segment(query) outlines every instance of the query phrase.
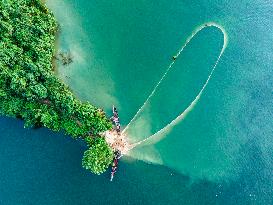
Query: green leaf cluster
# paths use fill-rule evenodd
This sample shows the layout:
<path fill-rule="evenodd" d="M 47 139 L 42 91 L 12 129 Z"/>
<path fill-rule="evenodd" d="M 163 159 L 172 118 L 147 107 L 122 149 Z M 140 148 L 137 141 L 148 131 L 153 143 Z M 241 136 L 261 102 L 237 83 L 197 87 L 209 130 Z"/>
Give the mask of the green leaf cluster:
<path fill-rule="evenodd" d="M 88 137 L 87 141 L 89 145 L 89 149 L 84 152 L 84 155 L 82 161 L 82 166 L 87 169 L 96 174 L 100 174 L 102 173 L 108 168 L 112 161 L 114 156 L 113 150 L 110 148 L 103 138 L 99 137 L 92 138 Z"/>
<path fill-rule="evenodd" d="M 55 36 L 57 29 L 57 24 L 53 15 L 39 0 L 0 0 L 0 114 L 23 119 L 26 127 L 38 127 L 43 126 L 56 131 L 61 131 L 75 138 L 90 136 L 95 136 L 106 130 L 111 129 L 112 124 L 102 111 L 87 102 L 82 102 L 75 97 L 68 87 L 55 76 L 52 63 L 55 50 Z M 102 155 L 107 153 L 102 150 Z M 109 156 L 112 155 L 108 152 Z"/>

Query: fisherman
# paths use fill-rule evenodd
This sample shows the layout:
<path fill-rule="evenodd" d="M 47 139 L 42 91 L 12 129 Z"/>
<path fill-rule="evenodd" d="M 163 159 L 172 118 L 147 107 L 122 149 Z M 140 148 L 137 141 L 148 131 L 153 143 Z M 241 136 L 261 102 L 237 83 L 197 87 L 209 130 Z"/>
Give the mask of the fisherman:
<path fill-rule="evenodd" d="M 119 135 L 120 131 L 120 124 L 118 115 L 118 111 L 117 111 L 116 107 L 113 106 L 112 112 L 113 110 L 113 116 L 110 118 L 115 125 L 116 126 L 116 130 L 118 133 Z"/>
<path fill-rule="evenodd" d="M 114 122 L 116 127 L 120 127 L 119 119 L 118 118 L 114 119 L 115 121 Z"/>
<path fill-rule="evenodd" d="M 115 124 L 119 122 L 119 118 L 114 116 L 112 119 Z"/>
<path fill-rule="evenodd" d="M 116 116 L 112 116 L 110 119 L 113 121 L 116 126 L 119 125 L 119 118 Z"/>
<path fill-rule="evenodd" d="M 113 114 L 114 117 L 118 117 L 118 112 L 116 108 L 116 107 L 113 106 L 112 110 Z"/>
<path fill-rule="evenodd" d="M 120 159 L 122 155 L 121 154 L 120 150 L 118 150 L 117 152 L 116 150 L 115 157 L 116 159 Z"/>
<path fill-rule="evenodd" d="M 177 59 L 177 56 L 174 56 L 172 57 L 174 61 Z"/>
<path fill-rule="evenodd" d="M 118 112 L 116 108 L 116 107 L 113 106 L 113 115 L 116 117 L 118 117 Z"/>
<path fill-rule="evenodd" d="M 118 112 L 115 112 L 114 110 L 113 115 L 114 116 L 118 117 Z"/>
<path fill-rule="evenodd" d="M 117 132 L 119 133 L 120 131 L 120 125 L 119 123 L 116 127 Z"/>

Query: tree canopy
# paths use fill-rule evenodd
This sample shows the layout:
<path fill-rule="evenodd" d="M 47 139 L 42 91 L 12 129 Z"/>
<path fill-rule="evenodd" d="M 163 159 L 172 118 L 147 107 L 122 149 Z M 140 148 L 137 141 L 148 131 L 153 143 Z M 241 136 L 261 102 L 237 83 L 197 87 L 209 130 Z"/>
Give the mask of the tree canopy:
<path fill-rule="evenodd" d="M 26 127 L 35 127 L 43 126 L 55 131 L 61 131 L 75 138 L 90 136 L 96 136 L 100 133 L 111 128 L 113 126 L 103 111 L 95 107 L 88 102 L 82 102 L 76 98 L 69 88 L 55 75 L 52 62 L 55 51 L 55 37 L 57 29 L 57 24 L 53 15 L 39 0 L 0 0 L 0 114 L 23 119 Z M 103 144 L 104 138 L 99 138 L 99 145 Z M 110 160 L 111 152 L 104 152 L 108 155 L 107 160 Z M 111 162 L 103 163 L 103 169 L 106 164 Z M 105 150 L 108 145 L 105 142 Z"/>
<path fill-rule="evenodd" d="M 114 156 L 113 151 L 108 145 L 104 139 L 100 137 L 96 138 L 89 138 L 88 143 L 90 147 L 89 148 L 89 149 L 84 152 L 84 155 L 82 161 L 82 166 L 88 170 L 96 174 L 100 174 L 104 172 L 109 166 L 112 161 Z"/>

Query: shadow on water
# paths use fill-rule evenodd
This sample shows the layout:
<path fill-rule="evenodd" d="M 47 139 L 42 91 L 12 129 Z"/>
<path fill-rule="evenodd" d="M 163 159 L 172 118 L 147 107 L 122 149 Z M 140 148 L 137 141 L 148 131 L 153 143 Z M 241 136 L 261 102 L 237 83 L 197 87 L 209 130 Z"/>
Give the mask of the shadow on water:
<path fill-rule="evenodd" d="M 22 121 L 6 118 L 0 118 L 1 125 L 0 148 L 0 204 L 18 204 L 22 205 L 27 204 L 114 204 L 265 204 L 272 200 L 268 197 L 272 194 L 272 184 L 267 179 L 270 173 L 262 158 L 259 149 L 252 143 L 247 144 L 242 150 L 246 164 L 245 169 L 241 174 L 240 178 L 232 182 L 215 183 L 204 179 L 193 181 L 188 176 L 180 174 L 166 167 L 151 165 L 138 161 L 132 161 L 129 159 L 125 159 L 126 163 L 121 162 L 116 178 L 111 184 L 109 181 L 109 171 L 101 176 L 94 176 L 81 168 L 81 158 L 85 148 L 81 143 L 77 143 L 70 137 L 55 133 L 43 128 L 39 129 L 24 129 Z M 257 166 L 257 170 L 252 168 Z"/>

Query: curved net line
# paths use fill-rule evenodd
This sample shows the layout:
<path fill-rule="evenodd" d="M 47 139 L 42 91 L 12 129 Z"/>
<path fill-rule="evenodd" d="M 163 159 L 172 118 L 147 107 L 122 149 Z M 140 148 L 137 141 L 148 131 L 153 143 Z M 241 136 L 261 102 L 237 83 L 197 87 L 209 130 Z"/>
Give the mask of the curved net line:
<path fill-rule="evenodd" d="M 133 149 L 135 147 L 148 141 L 155 143 L 162 139 L 171 129 L 173 127 L 177 124 L 192 110 L 199 100 L 210 80 L 226 48 L 228 41 L 227 33 L 226 32 L 222 26 L 216 23 L 212 22 L 208 22 L 208 23 L 203 24 L 195 29 L 192 33 L 186 40 L 186 41 L 177 53 L 175 57 L 177 59 L 188 44 L 195 36 L 198 33 L 202 30 L 207 27 L 215 27 L 219 29 L 223 33 L 224 39 L 223 45 L 220 53 L 207 79 L 198 94 L 186 109 L 181 113 L 173 120 L 168 124 L 164 127 L 152 135 L 142 140 L 131 145 L 129 150 Z M 143 110 L 147 103 L 154 94 L 159 86 L 175 63 L 175 58 L 170 64 L 165 72 L 162 77 L 156 85 L 151 93 L 143 104 L 122 132 L 123 134 L 128 129 L 132 122 L 134 122 L 137 117 Z"/>

